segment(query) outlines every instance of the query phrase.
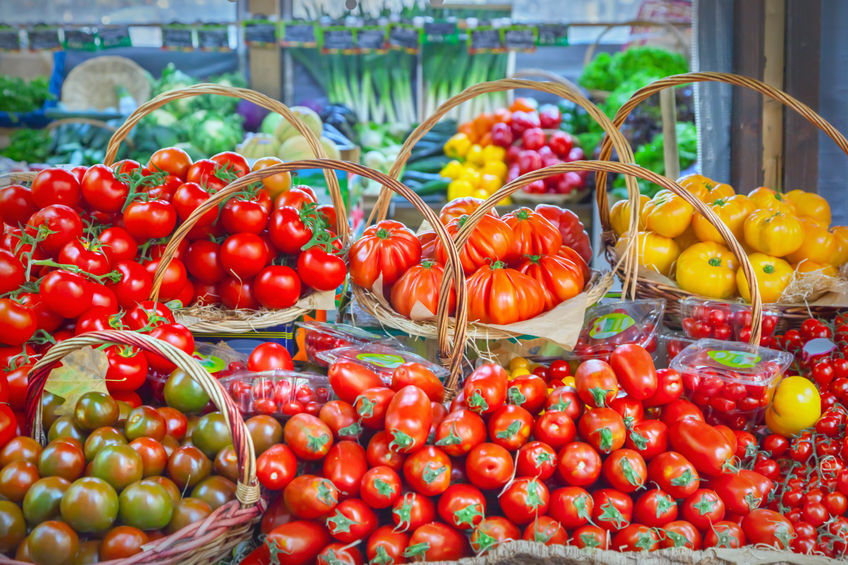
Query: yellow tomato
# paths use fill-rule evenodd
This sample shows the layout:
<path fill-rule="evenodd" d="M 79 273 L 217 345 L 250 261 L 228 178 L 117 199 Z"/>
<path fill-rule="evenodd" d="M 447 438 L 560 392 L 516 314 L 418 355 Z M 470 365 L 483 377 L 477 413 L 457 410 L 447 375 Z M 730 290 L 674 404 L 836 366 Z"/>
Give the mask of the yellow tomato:
<path fill-rule="evenodd" d="M 710 207 L 739 241 L 743 236 L 743 226 L 746 219 L 754 210 L 753 204 L 748 197 L 741 195 L 737 195 L 724 198 L 720 198 L 708 204 Z M 693 218 L 692 225 L 694 233 L 700 241 L 710 241 L 723 244 L 726 242 L 716 228 L 701 214 L 696 213 Z"/>
<path fill-rule="evenodd" d="M 821 396 L 814 383 L 805 378 L 798 376 L 789 376 L 780 382 L 773 396 L 771 404 L 766 412 L 766 423 L 769 429 L 774 433 L 789 437 L 796 435 L 803 430 L 812 426 L 816 423 L 821 415 Z"/>
<path fill-rule="evenodd" d="M 568 376 L 561 379 L 562 383 L 562 386 L 572 387 L 572 388 L 576 387 L 576 382 L 574 377 L 572 376 Z"/>
<path fill-rule="evenodd" d="M 801 246 L 794 252 L 786 256 L 787 260 L 793 263 L 799 262 L 805 259 L 818 263 L 826 264 L 833 261 L 838 251 L 838 244 L 835 236 L 824 227 L 821 227 L 814 219 L 803 217 L 800 218 L 804 231 L 804 236 Z"/>
<path fill-rule="evenodd" d="M 791 254 L 800 248 L 804 239 L 804 229 L 800 221 L 793 215 L 785 211 L 779 211 L 762 208 L 753 212 L 745 221 L 743 229 L 744 239 L 749 246 L 758 252 L 778 257 L 782 257 Z"/>
<path fill-rule="evenodd" d="M 528 368 L 524 368 L 522 367 L 510 372 L 509 375 L 510 379 L 513 379 L 520 376 L 532 374 Z"/>
<path fill-rule="evenodd" d="M 836 240 L 837 250 L 831 262 L 834 265 L 838 267 L 848 261 L 848 226 L 835 226 L 830 230 Z"/>
<path fill-rule="evenodd" d="M 518 356 L 511 359 L 508 364 L 508 368 L 510 371 L 514 371 L 519 368 L 523 368 L 527 369 L 530 365 L 530 361 L 524 357 Z"/>
<path fill-rule="evenodd" d="M 748 197 L 752 200 L 757 208 L 762 208 L 770 210 L 787 212 L 795 214 L 795 205 L 781 193 L 765 187 L 759 187 L 748 193 Z"/>
<path fill-rule="evenodd" d="M 290 172 L 280 172 L 262 179 L 263 188 L 273 200 L 280 194 L 289 190 L 291 186 L 291 176 Z M 258 159 L 254 164 L 251 171 L 255 171 L 269 167 L 273 165 L 281 164 L 283 161 L 276 157 L 271 156 Z"/>
<path fill-rule="evenodd" d="M 472 144 L 469 149 L 465 156 L 466 162 L 474 165 L 481 166 L 485 163 L 483 149 L 480 145 L 476 144 Z"/>
<path fill-rule="evenodd" d="M 700 199 L 704 200 L 706 198 L 709 191 L 716 183 L 707 177 L 699 174 L 691 174 L 678 178 L 676 182 L 688 190 Z"/>
<path fill-rule="evenodd" d="M 709 189 L 704 200 L 706 202 L 713 202 L 716 200 L 729 198 L 736 195 L 735 191 L 731 185 L 724 183 L 719 183 L 707 188 Z"/>
<path fill-rule="evenodd" d="M 445 155 L 453 159 L 464 158 L 471 147 L 472 142 L 468 135 L 464 133 L 457 133 L 447 140 L 443 148 Z"/>
<path fill-rule="evenodd" d="M 494 175 L 482 173 L 479 187 L 484 190 L 485 190 L 490 194 L 501 188 L 502 184 L 503 184 L 500 178 Z"/>
<path fill-rule="evenodd" d="M 754 253 L 749 256 L 755 275 L 763 303 L 773 303 L 778 301 L 783 291 L 789 283 L 793 274 L 793 268 L 785 260 L 760 253 Z M 736 272 L 736 280 L 739 293 L 749 303 L 751 299 L 749 287 L 741 266 Z"/>
<path fill-rule="evenodd" d="M 508 168 L 505 162 L 497 160 L 492 160 L 485 163 L 482 169 L 482 174 L 491 174 L 497 176 L 502 182 L 506 177 L 508 172 Z"/>
<path fill-rule="evenodd" d="M 694 209 L 690 204 L 669 190 L 661 190 L 643 206 L 642 212 L 643 222 L 646 229 L 667 238 L 674 238 L 684 233 L 691 223 Z"/>
<path fill-rule="evenodd" d="M 655 233 L 642 231 L 638 233 L 637 242 L 639 255 L 638 260 L 640 266 L 667 276 L 670 274 L 672 266 L 680 254 L 680 248 L 674 239 L 664 237 Z M 628 238 L 626 234 L 617 242 L 616 249 L 621 257 L 625 252 Z"/>
<path fill-rule="evenodd" d="M 505 161 L 506 155 L 506 149 L 503 147 L 495 145 L 486 145 L 482 151 L 482 155 L 485 163 L 492 161 Z"/>
<path fill-rule="evenodd" d="M 678 244 L 681 250 L 684 250 L 699 242 L 700 241 L 695 234 L 695 233 L 691 224 L 685 232 L 681 235 L 674 239 Z"/>
<path fill-rule="evenodd" d="M 455 180 L 459 178 L 465 170 L 465 168 L 462 163 L 455 159 L 448 162 L 443 168 L 440 172 L 441 176 L 449 178 Z"/>
<path fill-rule="evenodd" d="M 800 262 L 792 264 L 793 269 L 798 273 L 808 273 L 819 272 L 825 276 L 836 277 L 838 276 L 838 272 L 834 265 L 817 263 L 809 260 L 804 260 Z"/>
<path fill-rule="evenodd" d="M 704 242 L 693 245 L 681 253 L 676 262 L 676 279 L 678 284 L 682 289 L 695 294 L 720 299 L 730 298 L 736 294 L 736 282 L 735 275 L 738 264 L 734 255 L 724 246 L 714 242 Z"/>
<path fill-rule="evenodd" d="M 619 236 L 626 232 L 630 225 L 630 203 L 627 199 L 618 201 L 614 204 L 610 211 L 610 222 L 614 232 Z M 647 195 L 640 194 L 640 216 L 641 210 L 650 199 Z"/>
<path fill-rule="evenodd" d="M 829 204 L 826 199 L 817 194 L 795 189 L 789 192 L 785 195 L 786 199 L 794 204 L 798 215 L 809 217 L 825 228 L 830 227 L 831 217 L 831 210 Z"/>
<path fill-rule="evenodd" d="M 474 192 L 474 188 L 468 180 L 458 179 L 449 183 L 447 191 L 447 197 L 449 201 L 459 198 L 471 196 Z"/>

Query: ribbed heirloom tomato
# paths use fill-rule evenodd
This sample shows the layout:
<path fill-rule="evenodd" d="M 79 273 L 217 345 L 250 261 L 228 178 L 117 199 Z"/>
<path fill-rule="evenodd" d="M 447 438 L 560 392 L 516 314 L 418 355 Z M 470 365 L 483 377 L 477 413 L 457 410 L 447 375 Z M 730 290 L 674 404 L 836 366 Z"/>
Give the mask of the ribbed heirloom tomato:
<path fill-rule="evenodd" d="M 391 220 L 383 220 L 365 230 L 363 234 L 351 247 L 349 255 L 351 280 L 357 285 L 370 289 L 378 278 L 381 279 L 383 287 L 387 288 L 400 278 L 407 269 L 417 263 L 421 257 L 421 244 L 413 232 L 402 223 Z"/>
<path fill-rule="evenodd" d="M 537 281 L 515 269 L 506 267 L 501 261 L 496 261 L 491 264 L 479 267 L 467 280 L 469 307 L 469 320 L 497 324 L 509 324 L 535 317 L 545 310 L 545 297 L 543 289 Z"/>
<path fill-rule="evenodd" d="M 509 226 L 499 218 L 489 215 L 484 215 L 476 226 L 460 252 L 460 259 L 466 275 L 471 274 L 480 267 L 491 261 L 498 261 L 506 257 L 512 246 L 512 232 Z M 449 234 L 454 237 L 467 220 L 469 216 L 462 216 L 449 222 L 446 227 Z M 447 260 L 447 254 L 440 241 L 436 239 L 435 248 L 435 259 L 444 265 Z"/>
<path fill-rule="evenodd" d="M 437 312 L 440 288 L 444 274 L 444 269 L 442 265 L 433 261 L 426 260 L 417 265 L 414 265 L 404 272 L 391 288 L 390 301 L 395 310 L 402 315 L 413 320 L 424 320 L 433 318 Z M 448 312 L 453 313 L 455 306 L 455 289 L 451 286 L 448 301 Z"/>

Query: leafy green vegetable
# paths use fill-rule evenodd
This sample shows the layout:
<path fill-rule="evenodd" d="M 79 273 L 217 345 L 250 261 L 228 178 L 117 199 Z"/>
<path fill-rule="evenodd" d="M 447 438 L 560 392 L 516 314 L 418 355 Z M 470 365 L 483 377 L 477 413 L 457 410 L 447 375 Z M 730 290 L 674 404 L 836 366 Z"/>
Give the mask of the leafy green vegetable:
<path fill-rule="evenodd" d="M 636 163 L 645 168 L 660 174 L 665 175 L 664 146 L 663 134 L 659 133 L 650 143 L 639 146 L 634 155 Z M 694 164 L 697 158 L 697 133 L 694 124 L 677 122 L 676 127 L 678 149 L 681 170 L 684 170 Z M 656 185 L 638 178 L 640 192 L 650 197 L 654 196 L 661 188 Z M 622 197 L 626 197 L 624 175 L 618 175 L 613 184 L 614 188 L 612 193 Z"/>
<path fill-rule="evenodd" d="M 0 75 L 0 111 L 25 113 L 42 108 L 45 102 L 55 97 L 49 92 L 48 77 L 37 77 L 28 81 L 19 77 Z"/>
<path fill-rule="evenodd" d="M 49 151 L 51 140 L 49 131 L 45 130 L 40 130 L 25 128 L 14 130 L 10 138 L 10 144 L 6 147 L 0 150 L 0 154 L 13 160 L 39 163 L 45 161 L 49 155 Z"/>
<path fill-rule="evenodd" d="M 643 46 L 630 48 L 612 55 L 608 53 L 600 53 L 585 67 L 578 83 L 585 88 L 593 90 L 612 91 L 635 75 L 639 74 L 658 78 L 675 74 L 688 72 L 688 65 L 685 56 L 656 47 Z"/>

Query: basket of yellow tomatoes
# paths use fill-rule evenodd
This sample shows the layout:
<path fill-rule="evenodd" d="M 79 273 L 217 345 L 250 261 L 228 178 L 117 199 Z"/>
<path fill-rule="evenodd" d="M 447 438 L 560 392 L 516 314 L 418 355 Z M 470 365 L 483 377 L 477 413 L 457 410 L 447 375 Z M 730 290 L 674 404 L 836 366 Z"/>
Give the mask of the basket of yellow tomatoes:
<path fill-rule="evenodd" d="M 743 192 L 698 174 L 682 177 L 678 182 L 714 213 L 742 246 L 753 268 L 762 299 L 786 321 L 799 324 L 810 315 L 829 315 L 845 296 L 846 279 L 840 273 L 848 258 L 848 226 L 831 226 L 831 211 L 826 199 L 814 193 L 797 190 L 784 193 L 763 186 Z M 739 264 L 714 224 L 679 195 L 663 189 L 652 198 L 642 195 L 618 202 L 610 208 L 607 201 L 605 172 L 597 177 L 597 197 L 607 256 L 622 277 L 633 276 L 636 296 L 647 298 L 665 298 L 671 323 L 680 324 L 680 302 L 690 296 L 750 302 L 750 289 Z M 830 124 L 803 103 L 760 81 L 732 74 L 706 72 L 677 75 L 658 80 L 636 92 L 619 110 L 613 121 L 619 128 L 636 105 L 658 91 L 687 83 L 714 81 L 750 88 L 795 110 L 826 133 L 848 154 L 848 140 Z M 619 261 L 632 239 L 639 256 L 631 271 L 624 272 Z M 610 158 L 611 145 L 604 139 L 600 159 Z"/>

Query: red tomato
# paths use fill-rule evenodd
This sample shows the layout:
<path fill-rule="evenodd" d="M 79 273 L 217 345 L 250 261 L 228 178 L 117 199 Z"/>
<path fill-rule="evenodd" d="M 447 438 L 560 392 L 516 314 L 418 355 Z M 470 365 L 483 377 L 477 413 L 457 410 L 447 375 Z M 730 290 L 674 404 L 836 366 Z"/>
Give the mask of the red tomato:
<path fill-rule="evenodd" d="M 345 440 L 332 444 L 323 462 L 323 476 L 330 479 L 339 492 L 341 498 L 345 498 L 358 496 L 360 492 L 360 485 L 368 467 L 364 448 L 354 441 Z"/>
<path fill-rule="evenodd" d="M 544 405 L 547 397 L 547 385 L 544 379 L 536 375 L 532 374 L 530 375 L 521 375 L 511 380 L 507 391 L 508 403 L 520 406 L 533 415 L 537 415 Z"/>
<path fill-rule="evenodd" d="M 546 486 L 534 478 L 519 478 L 512 481 L 498 497 L 500 507 L 506 518 L 517 525 L 522 526 L 531 522 L 537 516 L 546 514 L 549 504 L 550 495 Z"/>
<path fill-rule="evenodd" d="M 366 457 L 369 465 L 373 467 L 383 465 L 387 466 L 396 471 L 401 471 L 405 455 L 390 449 L 389 445 L 390 439 L 386 432 L 382 431 L 376 433 L 369 442 L 366 452 Z"/>
<path fill-rule="evenodd" d="M 517 261 L 522 259 L 526 256 L 554 255 L 562 244 L 562 238 L 558 228 L 543 216 L 525 207 L 522 207 L 503 216 L 503 220 L 511 228 L 513 236 L 512 243 L 507 259 L 511 261 Z"/>
<path fill-rule="evenodd" d="M 584 525 L 574 530 L 573 537 L 569 541 L 579 548 L 589 548 L 608 549 L 607 531 L 595 525 Z"/>
<path fill-rule="evenodd" d="M 263 547 L 268 546 L 270 550 L 275 552 L 278 561 L 281 557 L 292 565 L 304 565 L 314 560 L 319 553 L 330 541 L 329 534 L 324 526 L 314 521 L 296 520 L 279 526 L 268 533 L 268 541 Z"/>
<path fill-rule="evenodd" d="M 626 429 L 623 419 L 617 412 L 610 408 L 595 408 L 586 412 L 579 420 L 578 427 L 581 437 L 601 453 L 608 454 L 620 449 L 625 444 Z"/>
<path fill-rule="evenodd" d="M 699 489 L 685 499 L 681 507 L 682 516 L 686 520 L 690 522 L 698 529 L 704 531 L 710 529 L 711 524 L 719 522 L 723 520 L 725 515 L 725 506 L 724 502 L 715 491 L 708 489 Z"/>
<path fill-rule="evenodd" d="M 378 527 L 377 515 L 360 499 L 352 498 L 340 502 L 335 508 L 333 514 L 326 519 L 326 525 L 331 535 L 339 541 L 346 544 L 358 541 L 366 538 Z"/>
<path fill-rule="evenodd" d="M 221 210 L 220 223 L 228 233 L 249 233 L 258 234 L 264 231 L 269 220 L 270 200 L 266 192 L 259 190 L 255 196 L 237 196 L 227 201 Z"/>
<path fill-rule="evenodd" d="M 493 412 L 505 403 L 508 377 L 503 367 L 490 363 L 479 367 L 466 379 L 464 389 L 465 405 L 471 410 L 479 414 L 489 414 Z"/>
<path fill-rule="evenodd" d="M 527 442 L 533 429 L 533 416 L 525 409 L 515 405 L 508 404 L 502 406 L 490 415 L 488 425 L 489 437 L 493 443 L 500 445 L 510 451 L 514 451 Z M 571 437 L 574 437 L 574 426 L 571 422 Z M 570 419 L 563 413 L 559 413 L 562 417 Z M 539 438 L 544 442 L 544 438 Z"/>
<path fill-rule="evenodd" d="M 46 305 L 54 312 L 66 318 L 75 318 L 87 310 L 91 303 L 91 283 L 81 276 L 64 270 L 57 270 L 49 273 L 40 282 L 39 292 Z M 33 316 L 33 324 L 36 321 Z"/>
<path fill-rule="evenodd" d="M 678 547 L 686 547 L 693 550 L 697 550 L 701 549 L 702 543 L 702 538 L 701 533 L 697 530 L 693 524 L 683 520 L 677 520 L 666 523 L 663 527 L 661 533 L 661 548 Z"/>
<path fill-rule="evenodd" d="M 264 371 L 285 370 L 293 370 L 293 364 L 291 356 L 287 349 L 281 344 L 273 342 L 266 342 L 253 349 L 248 359 L 247 366 L 248 370 L 258 372 Z"/>
<path fill-rule="evenodd" d="M 177 214 L 173 204 L 164 200 L 134 201 L 123 210 L 123 222 L 125 228 L 135 240 L 143 242 L 148 240 L 168 237 L 173 231 L 177 221 Z"/>
<path fill-rule="evenodd" d="M 472 550 L 478 555 L 486 554 L 490 549 L 507 542 L 521 539 L 521 533 L 514 523 L 503 517 L 499 516 L 492 516 L 486 518 L 479 524 L 474 529 L 470 537 L 470 542 Z"/>
<path fill-rule="evenodd" d="M 98 241 L 111 266 L 114 268 L 119 261 L 130 261 L 135 258 L 137 251 L 138 244 L 133 238 L 125 229 L 116 226 L 105 229 L 98 237 Z"/>
<path fill-rule="evenodd" d="M 425 446 L 406 457 L 403 466 L 403 475 L 410 488 L 425 496 L 436 496 L 444 492 L 450 486 L 451 472 L 451 461 L 444 451 L 435 446 Z"/>
<path fill-rule="evenodd" d="M 611 542 L 611 549 L 624 552 L 637 551 L 652 551 L 658 549 L 659 545 L 659 537 L 655 529 L 642 524 L 632 523 L 617 533 L 613 538 Z"/>
<path fill-rule="evenodd" d="M 483 490 L 494 489 L 502 487 L 512 478 L 514 467 L 512 456 L 505 448 L 493 443 L 482 443 L 473 447 L 466 457 L 465 470 L 469 481 L 474 485 Z"/>
<path fill-rule="evenodd" d="M 338 493 L 332 482 L 327 479 L 313 475 L 305 474 L 296 477 L 288 483 L 283 492 L 283 496 L 287 506 L 295 516 L 305 519 L 314 519 L 327 515 L 334 510 L 338 502 Z"/>
<path fill-rule="evenodd" d="M 580 266 L 566 258 L 556 255 L 531 255 L 518 266 L 518 271 L 538 282 L 543 292 L 546 310 L 550 310 L 559 304 L 576 296 L 582 292 L 585 282 Z"/>
<path fill-rule="evenodd" d="M 591 518 L 594 506 L 593 500 L 587 491 L 579 487 L 570 486 L 555 490 L 551 495 L 548 513 L 551 517 L 557 520 L 567 529 L 573 529 L 587 524 Z"/>
<path fill-rule="evenodd" d="M 38 172 L 32 182 L 31 189 L 32 201 L 39 209 L 54 204 L 62 204 L 73 208 L 79 204 L 81 188 L 79 181 L 71 171 L 59 168 L 49 168 Z"/>
<path fill-rule="evenodd" d="M 677 499 L 687 498 L 699 488 L 699 476 L 697 470 L 687 458 L 677 452 L 669 451 L 655 456 L 648 465 L 648 479 Z"/>
<path fill-rule="evenodd" d="M 704 537 L 703 544 L 704 548 L 716 547 L 733 548 L 738 548 L 746 544 L 745 535 L 741 527 L 734 522 L 728 521 L 722 521 L 712 525 L 711 529 L 707 531 Z"/>
<path fill-rule="evenodd" d="M 447 454 L 454 457 L 460 457 L 466 454 L 475 446 L 486 441 L 486 425 L 480 416 L 467 409 L 459 409 L 450 412 L 437 427 L 435 438 L 435 445 L 442 447 Z"/>
<path fill-rule="evenodd" d="M 605 478 L 611 486 L 623 492 L 632 492 L 642 487 L 647 479 L 647 468 L 640 454 L 634 450 L 626 449 L 618 449 L 609 455 L 604 462 L 602 469 Z"/>
<path fill-rule="evenodd" d="M 650 461 L 654 457 L 668 449 L 668 428 L 661 420 L 644 420 L 633 425 L 630 429 L 625 443 L 626 447 L 636 450 L 646 461 Z"/>
<path fill-rule="evenodd" d="M 644 418 L 644 409 L 642 403 L 630 396 L 618 396 L 608 406 L 621 415 L 628 429 L 629 429 Z"/>
<path fill-rule="evenodd" d="M 545 405 L 545 412 L 551 412 L 564 411 L 570 416 L 573 421 L 578 421 L 582 412 L 583 404 L 572 387 L 567 387 L 561 386 L 555 388 L 547 397 Z"/>
<path fill-rule="evenodd" d="M 557 470 L 560 477 L 566 484 L 574 486 L 590 486 L 597 480 L 601 472 L 601 457 L 591 445 L 581 442 L 572 442 L 564 446 L 559 452 Z"/>
<path fill-rule="evenodd" d="M 721 474 L 713 480 L 712 487 L 724 503 L 727 510 L 735 514 L 744 515 L 759 507 L 763 500 L 763 495 L 758 484 L 748 476 L 738 473 L 728 473 Z"/>
<path fill-rule="evenodd" d="M 180 324 L 166 324 L 153 328 L 149 333 L 150 336 L 167 342 L 191 356 L 194 352 L 194 340 L 190 331 L 184 326 Z M 175 370 L 175 365 L 170 361 L 160 355 L 148 352 L 144 352 L 148 361 L 148 365 L 156 370 L 169 372 Z"/>
<path fill-rule="evenodd" d="M 112 282 L 108 286 L 114 293 L 121 307 L 127 309 L 133 308 L 136 304 L 145 300 L 149 297 L 152 287 L 152 277 L 140 264 L 134 261 L 127 260 L 123 260 L 112 265 L 113 269 L 119 272 L 121 278 L 116 282 Z"/>
<path fill-rule="evenodd" d="M 704 421 L 703 413 L 695 404 L 683 399 L 678 399 L 672 401 L 664 406 L 663 411 L 662 420 L 670 429 L 677 422 L 684 419 L 689 419 L 702 422 Z"/>
<path fill-rule="evenodd" d="M 31 338 L 38 327 L 36 315 L 30 308 L 21 304 L 10 298 L 4 298 L 0 300 L 0 343 L 7 345 L 14 346 L 23 344 Z"/>
<path fill-rule="evenodd" d="M 67 243 L 82 236 L 83 230 L 82 222 L 76 211 L 71 207 L 60 204 L 55 204 L 40 208 L 27 220 L 26 233 L 38 239 L 37 249 L 55 256 Z"/>
<path fill-rule="evenodd" d="M 550 478 L 556 470 L 557 466 L 557 455 L 553 448 L 549 445 L 540 441 L 532 441 L 525 444 L 519 449 L 516 461 L 516 477 L 534 477 L 544 481 Z"/>
<path fill-rule="evenodd" d="M 301 289 L 301 282 L 296 272 L 292 268 L 285 266 L 271 265 L 266 267 L 257 274 L 253 282 L 256 299 L 263 307 L 271 309 L 284 309 L 294 306 L 300 297 Z"/>
<path fill-rule="evenodd" d="M 593 508 L 592 520 L 596 525 L 613 532 L 619 531 L 629 525 L 633 516 L 633 502 L 629 495 L 614 489 L 605 488 L 597 490 L 593 494 Z"/>
<path fill-rule="evenodd" d="M 546 306 L 545 292 L 540 283 L 533 278 L 507 266 L 501 260 L 479 267 L 467 280 L 467 285 L 469 300 L 469 320 L 498 324 L 509 324 L 532 318 L 543 312 Z"/>
<path fill-rule="evenodd" d="M 126 314 L 121 320 L 132 330 L 142 330 L 146 331 L 158 326 L 175 323 L 175 319 L 173 314 L 169 308 L 162 302 L 145 301 L 140 303 Z"/>
<path fill-rule="evenodd" d="M 26 224 L 30 216 L 39 209 L 33 202 L 31 190 L 20 185 L 11 185 L 0 189 L 0 223 L 4 223 L 11 226 L 17 226 Z"/>
<path fill-rule="evenodd" d="M 413 232 L 399 221 L 383 220 L 375 225 L 368 227 L 360 238 L 352 244 L 349 254 L 351 280 L 359 286 L 370 289 L 379 277 L 382 281 L 382 285 L 386 288 L 393 284 L 409 268 L 418 263 L 421 257 L 421 244 Z"/>
<path fill-rule="evenodd" d="M 11 408 L 8 404 L 0 404 L 0 447 L 4 446 L 17 435 L 18 423 L 15 415 Z"/>
<path fill-rule="evenodd" d="M 383 465 L 379 465 L 368 470 L 362 477 L 359 488 L 359 494 L 363 501 L 370 506 L 377 509 L 386 508 L 394 504 L 401 494 L 401 480 L 398 474 L 390 467 Z"/>
<path fill-rule="evenodd" d="M 391 386 L 392 390 L 397 391 L 406 386 L 411 385 L 415 385 L 426 393 L 432 402 L 443 402 L 445 393 L 444 387 L 437 377 L 428 369 L 424 366 L 415 362 L 409 362 L 400 365 L 393 370 Z"/>
<path fill-rule="evenodd" d="M 762 544 L 776 547 L 782 549 L 789 549 L 792 540 L 795 536 L 795 531 L 790 521 L 781 514 L 772 510 L 762 508 L 753 510 L 743 518 L 742 525 L 747 543 L 754 544 Z"/>
<path fill-rule="evenodd" d="M 409 538 L 409 544 L 403 554 L 405 558 L 413 560 L 434 561 L 455 561 L 467 555 L 467 543 L 463 535 L 454 529 L 444 524 L 437 522 L 432 522 L 418 526 Z"/>
<path fill-rule="evenodd" d="M 395 530 L 406 531 L 418 529 L 418 527 L 434 520 L 436 516 L 436 511 L 434 503 L 430 498 L 411 492 L 407 492 L 392 505 L 392 519 L 395 525 Z"/>
<path fill-rule="evenodd" d="M 383 429 L 385 424 L 385 415 L 389 404 L 394 395 L 394 391 L 386 387 L 375 387 L 362 392 L 356 399 L 353 405 L 355 411 L 359 418 L 359 422 L 367 428 L 376 429 Z"/>
<path fill-rule="evenodd" d="M 285 488 L 292 480 L 295 476 L 297 464 L 297 461 L 293 452 L 288 446 L 281 444 L 276 444 L 271 447 L 261 454 L 257 459 L 257 477 L 263 487 L 273 490 L 279 490 Z"/>
<path fill-rule="evenodd" d="M 386 431 L 390 441 L 389 445 L 392 450 L 402 453 L 410 453 L 418 449 L 425 444 L 429 433 L 432 421 L 431 402 L 423 390 L 411 385 L 396 392 L 387 409 L 385 419 Z"/>
<path fill-rule="evenodd" d="M 104 275 L 110 271 L 109 261 L 96 242 L 92 242 L 85 239 L 78 239 L 68 242 L 60 251 L 58 257 L 58 261 L 63 264 L 73 265 L 89 274 L 98 275 Z"/>
<path fill-rule="evenodd" d="M 654 396 L 658 389 L 658 377 L 651 354 L 641 346 L 634 344 L 625 344 L 617 347 L 610 356 L 610 364 L 621 386 L 629 396 L 637 400 L 644 400 Z"/>
<path fill-rule="evenodd" d="M 365 366 L 355 363 L 342 361 L 331 364 L 328 370 L 329 381 L 334 393 L 342 400 L 351 404 L 366 390 L 384 386 L 379 376 Z"/>
<path fill-rule="evenodd" d="M 637 500 L 634 506 L 634 519 L 639 522 L 652 527 L 661 527 L 677 518 L 678 510 L 677 503 L 671 496 L 660 489 L 651 489 L 640 496 Z"/>
<path fill-rule="evenodd" d="M 318 245 L 307 249 L 300 254 L 297 261 L 297 271 L 303 283 L 319 291 L 326 291 L 335 290 L 343 283 L 347 270 L 343 259 L 334 252 L 329 252 Z"/>
<path fill-rule="evenodd" d="M 297 457 L 304 460 L 319 460 L 326 456 L 333 444 L 333 434 L 329 427 L 317 417 L 309 414 L 301 413 L 293 416 L 286 423 L 284 427 L 284 436 L 285 442 Z"/>
<path fill-rule="evenodd" d="M 548 516 L 539 516 L 532 521 L 525 529 L 522 536 L 522 539 L 548 545 L 565 545 L 568 540 L 568 534 L 559 522 Z"/>
<path fill-rule="evenodd" d="M 184 179 L 192 162 L 190 156 L 183 150 L 177 147 L 169 147 L 155 151 L 151 156 L 148 162 L 148 168 L 152 171 L 163 171 Z"/>
<path fill-rule="evenodd" d="M 226 272 L 238 279 L 247 279 L 261 271 L 269 263 L 269 255 L 268 248 L 263 239 L 254 233 L 238 233 L 227 238 L 221 246 L 220 251 L 221 264 Z"/>
<path fill-rule="evenodd" d="M 656 371 L 657 383 L 657 388 L 655 393 L 650 397 L 643 401 L 645 406 L 659 406 L 667 404 L 678 399 L 682 394 L 683 390 L 682 377 L 678 372 L 672 369 L 663 368 Z"/>
<path fill-rule="evenodd" d="M 714 476 L 719 475 L 723 470 L 725 465 L 734 454 L 735 448 L 719 430 L 703 422 L 691 419 L 683 419 L 670 426 L 670 440 L 673 447 L 690 461 L 698 471 L 704 474 Z"/>
<path fill-rule="evenodd" d="M 615 373 L 609 364 L 602 360 L 596 359 L 592 359 L 582 362 L 575 373 L 575 385 L 578 395 L 583 402 L 592 407 L 605 407 L 617 396 L 619 388 Z"/>
<path fill-rule="evenodd" d="M 460 252 L 460 258 L 465 275 L 470 275 L 480 267 L 488 265 L 492 261 L 498 261 L 504 258 L 512 248 L 512 232 L 507 224 L 499 218 L 486 214 L 476 225 L 473 231 Z M 449 234 L 454 237 L 465 223 L 467 216 L 461 216 L 447 223 L 446 228 Z M 447 261 L 447 254 L 440 240 L 436 239 L 434 253 L 437 261 L 444 265 Z"/>
<path fill-rule="evenodd" d="M 174 193 L 172 199 L 172 203 L 181 222 L 185 222 L 190 215 L 202 204 L 206 202 L 211 196 L 209 191 L 212 187 L 207 184 L 205 190 L 202 185 L 187 179 L 187 181 L 179 186 Z M 195 224 L 196 228 L 210 226 L 216 221 L 218 214 L 218 210 L 214 208 L 204 213 Z"/>
<path fill-rule="evenodd" d="M 455 484 L 448 487 L 439 498 L 437 510 L 440 518 L 449 525 L 460 530 L 467 530 L 479 524 L 485 516 L 486 510 L 486 500 L 482 492 L 474 486 L 463 484 Z"/>
<path fill-rule="evenodd" d="M 146 380 L 148 368 L 147 358 L 142 351 L 130 346 L 115 346 L 108 347 L 105 351 L 108 362 L 108 367 L 106 375 L 106 386 L 110 393 L 132 392 L 138 389 Z"/>
<path fill-rule="evenodd" d="M 388 565 L 394 563 L 401 563 L 405 560 L 403 554 L 409 543 L 409 539 L 408 535 L 402 532 L 395 531 L 391 526 L 385 525 L 378 528 L 369 538 L 366 547 L 366 556 L 371 563 L 383 563 Z"/>

